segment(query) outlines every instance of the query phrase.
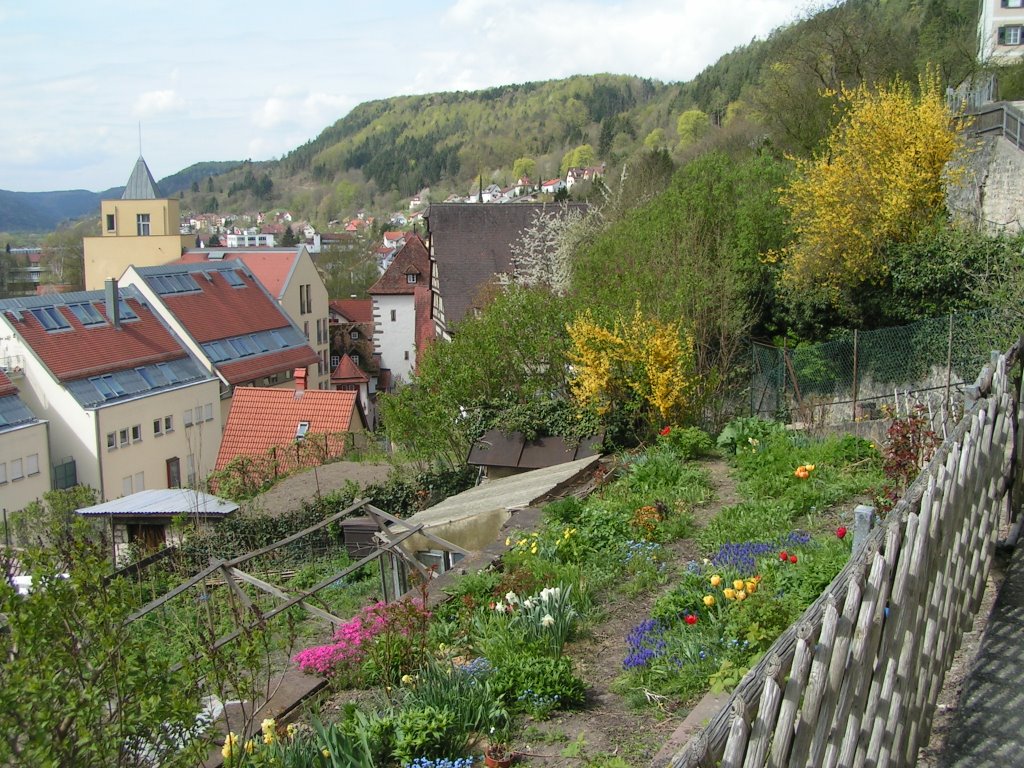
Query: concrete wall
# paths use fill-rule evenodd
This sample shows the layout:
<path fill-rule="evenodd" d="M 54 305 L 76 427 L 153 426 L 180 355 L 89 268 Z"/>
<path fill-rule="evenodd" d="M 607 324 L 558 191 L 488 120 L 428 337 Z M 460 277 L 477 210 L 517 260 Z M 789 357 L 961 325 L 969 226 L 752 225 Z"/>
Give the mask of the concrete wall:
<path fill-rule="evenodd" d="M 391 369 L 393 381 L 401 380 L 408 381 L 415 364 L 415 329 L 416 325 L 414 295 L 373 295 L 373 313 L 375 325 L 374 338 L 375 350 L 380 354 L 382 367 Z M 392 321 L 392 311 L 395 317 Z"/>
<path fill-rule="evenodd" d="M 1024 170 L 1024 154 L 1004 138 L 987 137 L 980 140 L 958 161 L 965 169 L 964 179 L 959 186 L 950 189 L 947 198 L 947 205 L 955 219 L 969 224 L 982 226 L 991 231 L 1018 232 L 1024 219 L 1024 187 L 1020 183 Z"/>
<path fill-rule="evenodd" d="M 41 499 L 44 493 L 51 490 L 51 469 L 48 442 L 47 422 L 38 422 L 0 432 L 0 463 L 5 471 L 0 474 L 0 508 L 11 512 L 20 510 L 36 499 Z M 16 462 L 20 462 L 22 476 L 18 479 L 13 479 Z M 31 457 L 34 457 L 35 471 L 30 475 Z"/>
<path fill-rule="evenodd" d="M 307 251 L 303 248 L 281 296 L 277 298 L 282 308 L 300 330 L 304 330 L 305 322 L 309 324 L 308 341 L 323 362 L 322 368 L 315 365 L 309 366 L 307 373 L 307 389 L 328 389 L 330 385 L 330 342 L 328 293 L 321 277 Z M 309 286 L 311 301 L 311 311 L 303 314 L 300 302 L 300 288 L 303 284 Z M 319 321 L 321 325 L 321 341 L 317 342 L 316 327 Z"/>

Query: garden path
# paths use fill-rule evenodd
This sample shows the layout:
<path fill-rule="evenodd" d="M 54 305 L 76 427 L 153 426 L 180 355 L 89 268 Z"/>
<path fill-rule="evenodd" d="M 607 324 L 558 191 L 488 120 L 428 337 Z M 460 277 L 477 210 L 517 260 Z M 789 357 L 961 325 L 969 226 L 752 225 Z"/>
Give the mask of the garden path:
<path fill-rule="evenodd" d="M 635 598 L 617 592 L 602 607 L 604 618 L 588 635 L 566 646 L 566 653 L 574 660 L 578 673 L 589 685 L 588 706 L 581 711 L 556 713 L 549 721 L 528 723 L 522 742 L 516 746 L 526 752 L 519 764 L 527 765 L 580 768 L 581 760 L 560 755 L 566 746 L 582 737 L 583 755 L 592 757 L 599 754 L 620 756 L 629 765 L 646 766 L 690 711 L 688 707 L 676 708 L 662 704 L 659 710 L 636 710 L 620 695 L 611 690 L 612 683 L 619 676 L 626 653 L 626 635 L 635 625 L 647 617 L 658 593 Z M 708 473 L 715 495 L 711 502 L 692 510 L 696 530 L 700 529 L 722 509 L 739 502 L 740 498 L 726 460 L 708 459 L 701 463 Z M 692 537 L 668 544 L 670 576 L 661 591 L 671 589 L 673 582 L 672 573 L 679 573 L 689 561 L 699 558 L 699 551 Z"/>

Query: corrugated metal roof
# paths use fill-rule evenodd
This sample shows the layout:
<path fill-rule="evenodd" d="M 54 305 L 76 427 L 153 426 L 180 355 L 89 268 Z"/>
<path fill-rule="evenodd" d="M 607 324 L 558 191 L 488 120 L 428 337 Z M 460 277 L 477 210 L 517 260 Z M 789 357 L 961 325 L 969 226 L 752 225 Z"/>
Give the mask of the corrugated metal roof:
<path fill-rule="evenodd" d="M 101 515 L 116 516 L 157 516 L 164 517 L 182 514 L 197 514 L 201 516 L 226 516 L 240 508 L 237 504 L 212 495 L 190 489 L 174 488 L 146 490 L 100 504 L 78 509 L 77 514 L 87 516 Z"/>

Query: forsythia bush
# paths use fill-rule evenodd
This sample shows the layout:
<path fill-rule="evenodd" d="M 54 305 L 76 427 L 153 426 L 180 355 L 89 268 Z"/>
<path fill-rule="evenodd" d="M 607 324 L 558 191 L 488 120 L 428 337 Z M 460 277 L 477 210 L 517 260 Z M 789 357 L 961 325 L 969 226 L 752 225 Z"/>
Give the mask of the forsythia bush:
<path fill-rule="evenodd" d="M 946 104 L 937 76 L 922 76 L 918 95 L 902 80 L 873 90 L 865 85 L 838 93 L 844 115 L 819 154 L 812 159 L 797 160 L 794 180 L 781 192 L 781 203 L 789 210 L 795 239 L 781 254 L 784 282 L 791 288 L 823 287 L 834 293 L 866 280 L 879 279 L 886 273 L 880 250 L 887 241 L 907 241 L 945 209 L 945 185 L 953 180 L 944 169 L 962 142 Z"/>
<path fill-rule="evenodd" d="M 594 407 L 602 416 L 625 403 L 637 408 L 650 424 L 681 423 L 695 410 L 697 391 L 692 337 L 677 324 L 666 324 L 644 316 L 638 305 L 631 318 L 617 320 L 610 329 L 595 321 L 589 312 L 578 316 L 567 328 L 572 345 L 569 356 L 573 369 L 570 385 L 577 402 L 584 407 Z"/>

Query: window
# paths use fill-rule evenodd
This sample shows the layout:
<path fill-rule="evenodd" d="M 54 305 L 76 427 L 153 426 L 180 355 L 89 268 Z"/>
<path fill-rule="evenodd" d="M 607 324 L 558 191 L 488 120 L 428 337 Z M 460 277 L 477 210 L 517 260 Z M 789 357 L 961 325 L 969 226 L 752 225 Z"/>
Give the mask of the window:
<path fill-rule="evenodd" d="M 193 423 L 193 411 L 190 409 L 185 409 L 183 416 L 183 423 L 185 427 L 190 427 Z"/>
<path fill-rule="evenodd" d="M 0 485 L 7 483 L 7 463 L 0 463 Z"/>
<path fill-rule="evenodd" d="M 407 349 L 404 353 L 404 358 L 405 360 L 409 360 L 410 359 L 410 355 L 408 350 Z"/>
<path fill-rule="evenodd" d="M 203 411 L 204 421 L 212 421 L 214 417 L 213 416 L 213 403 L 208 403 L 203 406 Z"/>
<path fill-rule="evenodd" d="M 1022 27 L 1018 25 L 1016 26 L 1007 26 L 999 27 L 998 32 L 998 43 L 1002 45 L 1021 45 L 1022 41 Z"/>
<path fill-rule="evenodd" d="M 1019 8 L 1024 7 L 1024 0 L 1001 0 L 1001 7 L 1006 8 Z"/>
<path fill-rule="evenodd" d="M 309 326 L 309 322 L 304 320 L 304 327 L 303 329 L 306 340 L 309 341 L 310 337 Z"/>
<path fill-rule="evenodd" d="M 131 427 L 131 439 L 133 443 L 141 442 L 142 438 L 141 425 L 135 425 Z"/>
<path fill-rule="evenodd" d="M 26 457 L 25 464 L 25 469 L 28 476 L 39 474 L 39 456 L 38 453 L 32 454 Z"/>
<path fill-rule="evenodd" d="M 134 475 L 133 479 L 134 487 L 134 491 L 137 492 L 145 490 L 144 476 L 144 472 L 139 472 Z"/>
<path fill-rule="evenodd" d="M 10 462 L 10 480 L 15 481 L 22 479 L 24 476 L 22 459 L 15 459 Z"/>
<path fill-rule="evenodd" d="M 157 368 L 171 384 L 179 382 L 179 377 L 171 366 L 166 363 L 158 363 Z"/>
<path fill-rule="evenodd" d="M 312 311 L 311 290 L 311 284 L 305 284 L 305 308 L 303 314 L 309 313 Z"/>
<path fill-rule="evenodd" d="M 115 450 L 117 447 L 116 436 L 116 432 L 111 432 L 106 435 L 107 449 L 110 450 Z"/>
<path fill-rule="evenodd" d="M 396 311 L 397 310 L 393 309 L 390 312 L 390 318 L 392 322 L 396 321 Z"/>
<path fill-rule="evenodd" d="M 164 432 L 167 433 L 173 432 L 173 416 L 164 416 Z"/>
<path fill-rule="evenodd" d="M 234 270 L 229 270 L 221 273 L 230 286 L 235 287 L 245 287 L 244 279 Z"/>
<path fill-rule="evenodd" d="M 125 389 L 121 385 L 113 376 L 108 374 L 102 376 L 90 378 L 90 382 L 94 385 L 96 389 L 105 400 L 114 399 L 126 393 Z"/>
<path fill-rule="evenodd" d="M 310 423 L 306 421 L 302 421 L 304 422 L 299 422 L 295 435 L 295 440 L 303 440 L 308 432 L 309 431 Z"/>
<path fill-rule="evenodd" d="M 330 358 L 330 367 L 332 371 L 337 368 L 337 367 L 340 362 L 340 356 L 332 355 Z"/>
<path fill-rule="evenodd" d="M 122 479 L 122 495 L 125 496 L 132 494 L 133 490 L 132 489 L 133 484 L 131 476 L 127 476 Z"/>
<path fill-rule="evenodd" d="M 417 275 L 413 273 L 409 273 L 407 276 L 407 284 L 417 284 Z"/>
<path fill-rule="evenodd" d="M 105 324 L 105 320 L 92 303 L 85 303 L 69 304 L 68 307 L 75 316 L 83 325 L 87 326 Z"/>
<path fill-rule="evenodd" d="M 350 339 L 353 341 L 358 341 L 359 339 L 359 331 L 354 329 L 350 331 Z M 394 320 L 394 317 L 392 317 L 392 320 Z"/>
<path fill-rule="evenodd" d="M 322 335 L 322 331 L 321 320 L 317 318 L 316 325 L 316 342 L 318 345 L 323 343 Z"/>
<path fill-rule="evenodd" d="M 129 433 L 127 427 L 119 430 L 118 436 L 119 438 L 119 447 L 123 447 L 129 444 Z"/>
<path fill-rule="evenodd" d="M 48 306 L 29 310 L 32 315 L 42 326 L 46 332 L 71 328 L 70 324 L 61 312 L 54 306 Z"/>
<path fill-rule="evenodd" d="M 162 436 L 163 432 L 163 426 L 162 428 L 163 421 L 159 418 L 153 421 L 153 432 L 154 436 Z"/>
<path fill-rule="evenodd" d="M 351 358 L 354 364 L 358 366 L 360 361 L 360 358 L 358 354 L 354 353 L 352 355 L 351 353 Z"/>
<path fill-rule="evenodd" d="M 306 313 L 306 298 L 307 286 L 304 284 L 300 284 L 299 288 L 299 292 L 300 314 L 301 315 Z"/>
<path fill-rule="evenodd" d="M 141 213 L 136 215 L 137 223 L 137 236 L 150 236 L 150 214 L 146 213 Z"/>
<path fill-rule="evenodd" d="M 114 214 L 106 214 L 106 229 L 108 232 L 112 232 L 116 230 L 115 222 L 115 218 Z"/>

